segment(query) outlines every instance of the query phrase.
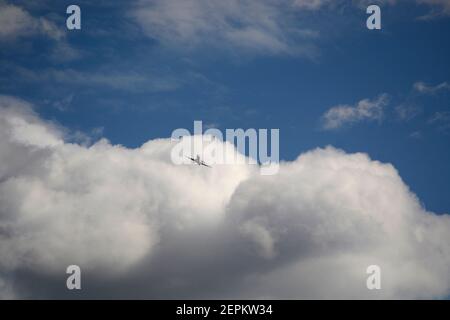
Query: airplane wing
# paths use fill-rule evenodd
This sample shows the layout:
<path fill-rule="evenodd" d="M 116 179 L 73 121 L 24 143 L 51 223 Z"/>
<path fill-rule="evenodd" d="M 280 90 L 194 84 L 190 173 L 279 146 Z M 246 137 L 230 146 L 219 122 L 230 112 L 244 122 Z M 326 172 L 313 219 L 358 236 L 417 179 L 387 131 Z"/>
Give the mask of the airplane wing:
<path fill-rule="evenodd" d="M 200 165 L 207 166 L 205 167 L 213 168 L 205 163 L 206 162 L 201 161 L 200 160 Z M 194 163 L 198 163 L 196 159 L 189 157 L 186 156 L 186 158 L 187 158 L 194 162 Z"/>
<path fill-rule="evenodd" d="M 209 165 L 208 165 L 202 161 L 201 160 L 201 165 L 211 168 L 213 168 Z"/>

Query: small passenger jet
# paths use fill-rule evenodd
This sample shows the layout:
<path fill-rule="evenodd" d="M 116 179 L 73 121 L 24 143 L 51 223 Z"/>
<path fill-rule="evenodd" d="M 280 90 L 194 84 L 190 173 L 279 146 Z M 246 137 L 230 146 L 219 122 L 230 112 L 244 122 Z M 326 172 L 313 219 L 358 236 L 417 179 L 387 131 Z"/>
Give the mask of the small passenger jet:
<path fill-rule="evenodd" d="M 198 154 L 197 157 L 195 159 L 190 157 L 186 157 L 188 158 L 192 161 L 200 166 L 203 166 L 201 165 L 211 168 L 211 166 L 207 165 L 204 161 L 200 160 L 200 156 Z"/>

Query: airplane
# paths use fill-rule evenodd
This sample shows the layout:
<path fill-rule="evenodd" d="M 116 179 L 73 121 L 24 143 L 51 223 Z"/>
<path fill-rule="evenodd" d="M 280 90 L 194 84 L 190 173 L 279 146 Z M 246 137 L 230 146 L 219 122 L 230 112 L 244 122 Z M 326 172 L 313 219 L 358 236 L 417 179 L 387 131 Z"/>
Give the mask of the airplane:
<path fill-rule="evenodd" d="M 192 161 L 200 166 L 202 165 L 207 167 L 211 168 L 211 166 L 207 165 L 204 161 L 200 160 L 200 156 L 198 154 L 197 157 L 195 159 L 190 157 L 186 157 L 188 158 Z"/>

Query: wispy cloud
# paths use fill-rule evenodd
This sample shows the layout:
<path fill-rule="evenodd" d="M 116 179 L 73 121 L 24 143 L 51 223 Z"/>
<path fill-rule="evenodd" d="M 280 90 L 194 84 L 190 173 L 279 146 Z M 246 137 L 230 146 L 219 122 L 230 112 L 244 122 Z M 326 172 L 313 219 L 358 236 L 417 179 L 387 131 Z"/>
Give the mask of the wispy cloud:
<path fill-rule="evenodd" d="M 419 4 L 425 4 L 430 6 L 431 7 L 431 11 L 425 15 L 420 17 L 419 18 L 419 19 L 424 20 L 428 20 L 444 16 L 450 16 L 450 1 L 448 0 L 417 0 L 415 1 Z"/>
<path fill-rule="evenodd" d="M 384 108 L 388 102 L 388 94 L 381 94 L 375 99 L 365 99 L 361 100 L 355 105 L 338 105 L 331 108 L 322 116 L 323 124 L 323 129 L 328 130 L 337 129 L 345 125 L 358 122 L 365 121 L 382 120 L 384 112 Z"/>
<path fill-rule="evenodd" d="M 0 2 L 0 40 L 10 40 L 39 34 L 47 36 L 52 39 L 59 40 L 64 37 L 64 33 L 61 28 L 59 28 L 51 21 L 43 17 L 34 17 L 28 12 L 21 7 Z"/>
<path fill-rule="evenodd" d="M 266 0 L 255 1 L 247 0 L 231 0 L 227 1 L 217 0 L 140 0 L 137 4 L 129 13 L 147 36 L 158 41 L 163 45 L 183 51 L 208 48 L 216 48 L 222 51 L 268 55 L 304 55 L 312 57 L 317 55 L 317 39 L 320 34 L 316 27 L 305 25 L 304 19 L 298 19 L 297 15 L 328 8 L 336 8 L 348 6 L 348 0 L 280 0 L 276 1 Z M 446 0 L 414 0 L 418 4 L 424 4 L 431 8 L 432 15 L 450 15 L 450 2 Z M 373 1 L 361 0 L 354 0 L 352 4 L 363 7 L 373 3 Z M 381 5 L 395 5 L 397 0 L 374 1 Z"/>
<path fill-rule="evenodd" d="M 434 19 L 439 17 L 450 16 L 450 0 L 407 0 L 409 2 L 413 2 L 420 6 L 426 6 L 429 11 L 425 14 L 417 18 L 420 20 L 429 20 Z M 399 3 L 408 2 L 400 0 L 353 0 L 353 4 L 354 3 L 360 6 L 367 6 L 372 4 L 383 5 L 395 5 Z M 326 2 L 320 0 L 317 2 Z"/>
<path fill-rule="evenodd" d="M 8 4 L 0 0 L 0 45 L 3 41 L 8 47 L 18 40 L 25 39 L 28 41 L 32 38 L 38 36 L 45 37 L 53 41 L 50 51 L 47 55 L 50 60 L 54 62 L 64 62 L 77 59 L 82 56 L 82 52 L 69 44 L 65 30 L 65 25 L 59 25 L 47 17 L 33 15 L 23 7 L 16 5 Z"/>
<path fill-rule="evenodd" d="M 406 104 L 401 104 L 395 107 L 395 112 L 400 120 L 404 121 L 408 121 L 414 118 L 419 115 L 422 111 L 422 108 L 414 104 L 410 103 Z"/>
<path fill-rule="evenodd" d="M 421 82 L 415 82 L 413 86 L 414 90 L 420 93 L 427 94 L 433 94 L 439 91 L 446 90 L 450 90 L 450 83 L 447 82 L 443 82 L 437 85 L 433 86 L 420 81 Z"/>
<path fill-rule="evenodd" d="M 146 35 L 157 40 L 166 45 L 184 50 L 201 48 L 205 46 L 244 52 L 249 52 L 259 54 L 311 54 L 312 48 L 307 39 L 317 36 L 317 32 L 298 26 L 298 21 L 293 20 L 291 12 L 308 6 L 305 1 L 239 1 L 233 0 L 229 1 L 213 0 L 209 1 L 193 0 L 178 1 L 174 0 L 165 0 L 147 1 L 143 0 L 131 11 L 131 15 L 141 27 Z M 319 7 L 319 1 L 309 8 Z"/>
<path fill-rule="evenodd" d="M 415 139 L 423 139 L 423 135 L 421 131 L 415 131 L 411 133 L 410 133 L 409 137 Z"/>
<path fill-rule="evenodd" d="M 446 133 L 450 131 L 450 111 L 442 111 L 434 113 L 430 118 L 429 117 L 428 124 L 435 125 L 439 131 L 444 132 Z"/>
<path fill-rule="evenodd" d="M 80 71 L 73 69 L 61 69 L 49 68 L 37 71 L 16 67 L 15 70 L 16 75 L 23 81 L 65 84 L 80 86 L 98 86 L 129 91 L 140 91 L 144 90 L 153 92 L 168 91 L 176 89 L 181 85 L 181 81 L 176 78 L 164 75 L 150 74 L 142 73 L 135 71 L 123 71 L 125 72 L 116 71 L 112 72 L 99 70 L 90 72 L 86 71 Z"/>

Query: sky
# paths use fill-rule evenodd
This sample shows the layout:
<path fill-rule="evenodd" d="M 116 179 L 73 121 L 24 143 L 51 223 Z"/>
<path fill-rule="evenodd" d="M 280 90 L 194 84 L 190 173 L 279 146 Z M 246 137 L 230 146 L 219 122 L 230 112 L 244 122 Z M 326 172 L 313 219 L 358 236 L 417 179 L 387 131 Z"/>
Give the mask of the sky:
<path fill-rule="evenodd" d="M 0 296 L 18 298 L 57 297 L 206 297 L 343 298 L 441 298 L 450 296 L 450 236 L 450 150 L 450 2 L 446 0 L 400 0 L 372 1 L 381 7 L 382 30 L 367 30 L 367 1 L 326 0 L 222 1 L 77 1 L 81 11 L 81 30 L 66 29 L 66 9 L 73 1 L 18 1 L 0 1 L 0 148 L 0 238 Z M 259 177 L 251 167 L 228 166 L 207 173 L 190 167 L 167 167 L 171 132 L 179 127 L 192 131 L 195 119 L 215 128 L 279 128 L 281 172 L 273 177 Z M 86 290 L 76 294 L 60 287 L 66 265 L 79 262 L 86 271 Z M 386 288 L 376 293 L 365 288 L 365 266 L 375 259 L 386 272 Z M 342 283 L 328 276 L 330 268 L 342 273 Z M 213 288 L 210 281 L 219 271 L 221 275 Z"/>

